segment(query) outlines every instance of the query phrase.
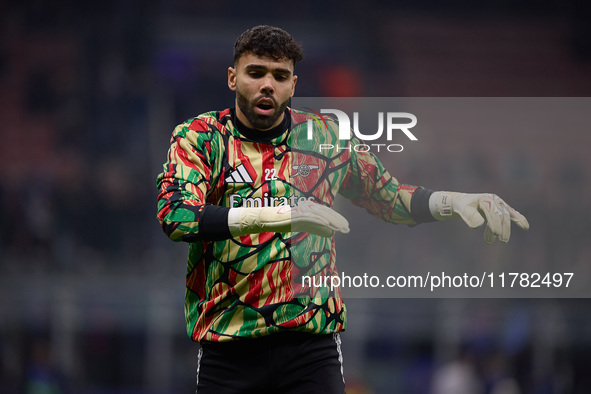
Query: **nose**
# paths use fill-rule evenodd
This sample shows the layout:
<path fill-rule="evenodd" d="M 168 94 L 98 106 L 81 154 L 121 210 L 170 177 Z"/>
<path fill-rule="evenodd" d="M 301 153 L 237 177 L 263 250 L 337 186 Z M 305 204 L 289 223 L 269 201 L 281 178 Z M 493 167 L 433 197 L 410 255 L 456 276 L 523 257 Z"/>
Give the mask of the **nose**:
<path fill-rule="evenodd" d="M 262 79 L 262 83 L 260 87 L 261 93 L 269 94 L 273 94 L 274 90 L 273 76 L 269 74 L 268 74 Z"/>

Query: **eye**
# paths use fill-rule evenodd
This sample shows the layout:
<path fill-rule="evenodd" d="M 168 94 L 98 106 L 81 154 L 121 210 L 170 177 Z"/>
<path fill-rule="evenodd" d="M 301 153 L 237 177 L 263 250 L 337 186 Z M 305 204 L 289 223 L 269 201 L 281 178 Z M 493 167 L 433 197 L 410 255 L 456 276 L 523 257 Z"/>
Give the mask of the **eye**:
<path fill-rule="evenodd" d="M 263 73 L 259 71 L 251 71 L 247 74 L 251 77 L 254 78 L 261 78 L 263 75 Z"/>
<path fill-rule="evenodd" d="M 275 77 L 276 80 L 280 81 L 284 81 L 288 79 L 288 76 L 284 74 L 276 74 Z"/>

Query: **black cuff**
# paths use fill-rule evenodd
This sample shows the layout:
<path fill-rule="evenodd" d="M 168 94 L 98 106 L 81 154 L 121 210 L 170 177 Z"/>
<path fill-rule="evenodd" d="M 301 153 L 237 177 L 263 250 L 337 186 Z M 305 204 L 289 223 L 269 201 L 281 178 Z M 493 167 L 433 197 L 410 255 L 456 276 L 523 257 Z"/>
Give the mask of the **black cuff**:
<path fill-rule="evenodd" d="M 204 209 L 199 226 L 199 238 L 205 241 L 218 241 L 232 238 L 228 224 L 228 216 L 230 208 L 209 204 L 204 207 Z"/>
<path fill-rule="evenodd" d="M 436 221 L 436 220 L 431 213 L 429 207 L 429 199 L 433 191 L 428 189 L 422 188 L 417 188 L 414 192 L 411 198 L 411 215 L 414 220 L 418 223 L 423 223 Z"/>

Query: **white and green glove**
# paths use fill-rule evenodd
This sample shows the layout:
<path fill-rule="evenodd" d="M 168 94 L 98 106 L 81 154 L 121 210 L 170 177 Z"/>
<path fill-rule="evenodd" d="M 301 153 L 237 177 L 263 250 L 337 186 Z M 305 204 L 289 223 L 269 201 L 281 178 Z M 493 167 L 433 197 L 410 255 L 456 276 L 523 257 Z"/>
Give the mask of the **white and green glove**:
<path fill-rule="evenodd" d="M 452 192 L 439 191 L 434 193 L 430 196 L 429 203 L 429 208 L 434 218 L 438 220 L 443 220 L 454 217 L 461 217 L 470 228 L 476 228 L 482 226 L 486 220 L 487 226 L 484 235 L 484 240 L 489 243 L 493 243 L 497 237 L 503 242 L 509 242 L 512 220 L 519 227 L 525 230 L 529 229 L 529 224 L 526 218 L 510 206 L 499 197 L 493 194 L 471 194 Z"/>
<path fill-rule="evenodd" d="M 349 222 L 341 215 L 332 209 L 323 205 L 309 201 L 303 201 L 294 207 L 286 206 L 254 208 L 231 208 L 228 215 L 228 223 L 230 232 L 234 237 L 265 232 L 277 232 L 281 233 L 294 232 L 305 232 L 331 238 L 336 232 L 349 233 Z"/>

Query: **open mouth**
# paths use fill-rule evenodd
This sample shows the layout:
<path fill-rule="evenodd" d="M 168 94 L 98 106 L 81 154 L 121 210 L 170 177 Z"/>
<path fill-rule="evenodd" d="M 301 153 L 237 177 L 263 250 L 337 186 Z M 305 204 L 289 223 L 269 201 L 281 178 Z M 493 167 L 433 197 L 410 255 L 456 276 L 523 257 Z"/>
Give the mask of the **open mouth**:
<path fill-rule="evenodd" d="M 260 100 L 259 100 L 256 105 L 256 112 L 261 115 L 269 115 L 273 113 L 274 107 L 274 103 L 272 99 L 265 98 Z"/>

